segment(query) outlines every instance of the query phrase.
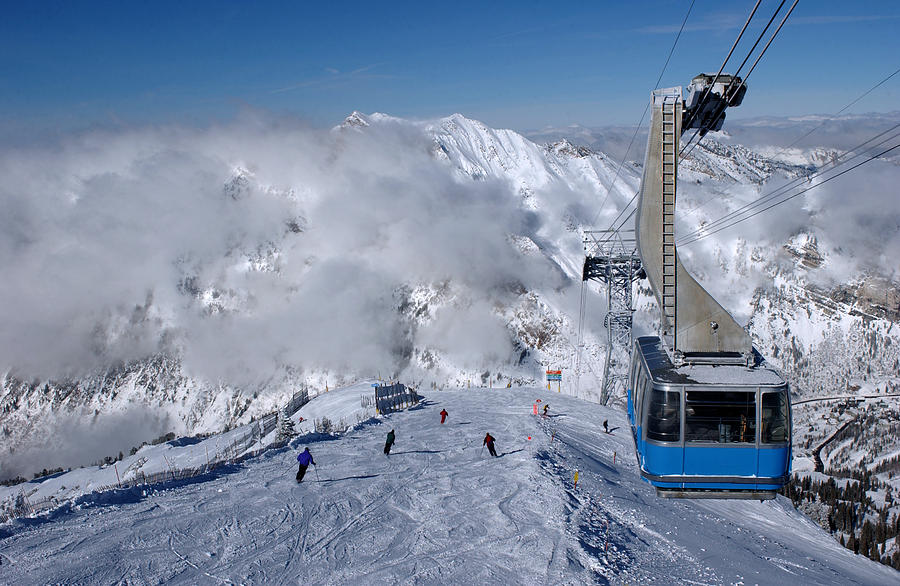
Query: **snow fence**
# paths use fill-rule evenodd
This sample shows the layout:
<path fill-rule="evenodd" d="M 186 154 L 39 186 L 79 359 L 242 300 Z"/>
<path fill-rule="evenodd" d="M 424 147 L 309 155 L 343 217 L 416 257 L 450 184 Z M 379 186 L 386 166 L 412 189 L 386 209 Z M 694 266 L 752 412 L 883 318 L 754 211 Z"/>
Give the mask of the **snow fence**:
<path fill-rule="evenodd" d="M 407 387 L 401 383 L 397 383 L 390 385 L 379 385 L 375 387 L 375 397 L 376 409 L 378 413 L 384 414 L 407 408 L 416 404 L 419 402 L 419 397 L 414 389 Z"/>
<path fill-rule="evenodd" d="M 278 411 L 265 415 L 250 424 L 223 449 L 217 450 L 211 458 L 207 455 L 207 464 L 198 467 L 174 468 L 167 457 L 163 454 L 167 466 L 166 470 L 146 475 L 141 471 L 126 480 L 121 480 L 117 463 L 113 463 L 118 480 L 116 484 L 102 485 L 95 488 L 88 494 L 93 494 L 184 480 L 208 473 L 223 464 L 234 464 L 258 455 L 264 450 L 285 445 L 287 440 L 276 441 L 263 446 L 262 439 L 274 431 L 278 423 Z M 85 500 L 88 495 L 58 499 L 53 496 L 31 501 L 24 489 L 13 499 L 0 504 L 0 524 L 19 517 L 31 517 L 56 508 L 72 500 L 77 502 Z M 284 410 L 286 416 L 291 416 L 309 401 L 308 389 L 304 389 L 293 394 Z"/>

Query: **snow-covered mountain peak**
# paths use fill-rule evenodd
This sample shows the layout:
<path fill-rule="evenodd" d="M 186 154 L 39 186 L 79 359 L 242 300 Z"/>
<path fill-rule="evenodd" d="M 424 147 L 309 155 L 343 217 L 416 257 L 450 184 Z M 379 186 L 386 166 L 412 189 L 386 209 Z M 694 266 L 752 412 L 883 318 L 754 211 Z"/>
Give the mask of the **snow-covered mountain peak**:
<path fill-rule="evenodd" d="M 573 144 L 567 139 L 564 139 L 547 145 L 548 150 L 557 155 L 563 155 L 571 157 L 582 158 L 596 154 L 590 149 L 583 146 L 577 146 Z"/>
<path fill-rule="evenodd" d="M 341 129 L 356 129 L 369 127 L 371 124 L 370 117 L 358 111 L 354 111 L 344 119 L 344 121 L 336 128 Z"/>

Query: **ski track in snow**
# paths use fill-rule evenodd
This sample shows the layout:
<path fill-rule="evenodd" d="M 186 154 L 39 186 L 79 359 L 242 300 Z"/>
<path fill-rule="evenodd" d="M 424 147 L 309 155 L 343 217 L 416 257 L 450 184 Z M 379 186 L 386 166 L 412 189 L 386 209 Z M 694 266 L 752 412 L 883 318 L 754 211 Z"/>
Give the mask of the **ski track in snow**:
<path fill-rule="evenodd" d="M 900 573 L 848 552 L 782 498 L 772 501 L 690 501 L 661 499 L 638 478 L 629 428 L 621 412 L 541 389 L 431 391 L 421 406 L 358 427 L 337 438 L 307 443 L 301 438 L 292 448 L 272 449 L 225 474 L 203 482 L 175 485 L 126 502 L 110 498 L 56 512 L 43 519 L 16 520 L 1 532 L 0 583 L 219 584 L 304 582 L 318 584 L 417 584 L 578 584 L 591 583 L 776 584 L 785 582 L 831 584 L 899 584 Z M 297 447 L 309 446 L 317 462 L 300 485 L 294 481 Z M 481 444 L 485 431 L 497 437 L 498 458 L 491 458 Z M 538 397 L 552 404 L 548 418 L 533 416 L 531 404 Z M 390 456 L 382 455 L 384 436 L 393 427 L 398 438 Z M 442 406 L 451 413 L 445 425 L 438 424 Z M 600 432 L 602 420 L 609 419 L 613 434 Z M 349 401 L 358 400 L 359 390 L 351 387 Z M 333 391 L 326 400 L 339 400 L 341 391 Z M 578 487 L 573 486 L 574 469 L 579 469 Z"/>

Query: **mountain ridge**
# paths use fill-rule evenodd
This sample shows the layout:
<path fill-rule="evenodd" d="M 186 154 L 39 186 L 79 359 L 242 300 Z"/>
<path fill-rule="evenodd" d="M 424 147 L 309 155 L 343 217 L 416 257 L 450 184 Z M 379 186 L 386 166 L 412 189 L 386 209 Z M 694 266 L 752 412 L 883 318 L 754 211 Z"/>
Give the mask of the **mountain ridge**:
<path fill-rule="evenodd" d="M 253 326 L 254 316 L 266 315 L 271 282 L 291 320 L 300 307 L 291 300 L 311 282 L 324 284 L 323 265 L 330 280 L 350 271 L 372 270 L 371 279 L 380 288 L 370 310 L 381 315 L 373 342 L 388 347 L 382 374 L 420 385 L 539 384 L 546 366 L 566 368 L 565 391 L 586 398 L 597 398 L 603 357 L 602 292 L 589 292 L 590 313 L 580 362 L 591 366 L 576 375 L 578 295 L 582 258 L 581 229 L 611 221 L 631 198 L 639 184 L 639 167 L 617 164 L 607 156 L 565 140 L 541 146 L 510 130 L 495 130 L 459 114 L 431 121 L 407 121 L 386 115 L 353 113 L 316 145 L 312 159 L 322 167 L 287 182 L 244 151 L 239 161 L 228 161 L 219 197 L 253 215 L 254 206 L 276 204 L 276 214 L 260 224 L 259 239 L 227 246 L 222 256 L 190 254 L 179 256 L 176 303 L 188 308 L 191 321 L 208 337 L 240 324 L 250 335 L 267 336 L 276 325 Z M 126 406 L 144 405 L 152 415 L 144 440 L 174 429 L 180 433 L 210 432 L 246 421 L 272 409 L 299 385 L 334 386 L 376 373 L 319 364 L 289 350 L 247 383 L 200 374 L 192 343 L 199 336 L 174 320 L 159 291 L 116 327 L 125 333 L 155 316 L 163 351 L 134 361 L 122 361 L 78 382 L 16 375 L 16 365 L 8 365 L 0 390 L 3 432 L 10 445 L 22 446 L 27 437 L 40 437 L 57 413 L 78 419 L 111 417 Z M 806 310 L 823 329 L 834 312 L 807 295 L 809 275 L 828 270 L 835 253 L 820 243 L 816 251 L 825 267 L 799 266 L 779 241 L 776 253 L 738 238 L 735 243 L 717 242 L 685 257 L 740 318 L 748 322 L 762 349 L 789 373 L 806 367 L 820 344 L 810 330 L 801 344 L 794 333 L 762 326 Z M 751 149 L 710 140 L 684 162 L 682 227 L 758 193 L 759 185 L 800 175 L 808 166 L 773 161 Z M 336 247 L 324 230 L 340 229 L 347 207 L 329 209 L 332 199 L 352 205 L 351 183 L 335 185 L 320 178 L 337 170 L 353 174 L 370 168 L 379 203 L 391 202 L 398 187 L 411 210 L 428 209 L 406 222 L 399 206 L 378 217 L 392 227 L 371 241 L 391 252 L 373 256 L 365 240 Z M 384 270 L 409 240 L 427 245 L 416 253 L 441 259 L 441 270 Z M 834 330 L 834 345 L 852 337 L 846 353 L 871 352 L 866 336 L 848 333 L 874 327 L 864 319 Z M 655 332 L 653 302 L 645 291 L 637 295 L 637 332 Z M 15 475 L 30 452 L 24 447 L 10 465 L 10 453 L 0 456 L 0 474 Z M 488 254 L 452 239 L 468 223 L 477 226 L 468 233 Z M 389 153 L 359 167 L 358 159 L 380 144 Z M 441 239 L 423 238 L 418 221 L 440 227 Z M 874 325 L 879 340 L 896 340 L 888 321 Z M 434 176 L 443 181 L 437 195 L 417 199 L 416 189 L 431 189 Z M 864 374 L 857 363 L 837 376 L 845 384 Z M 814 388 L 826 378 L 796 376 L 792 382 Z M 222 361 L 214 342 L 202 351 L 203 360 Z M 770 295 L 791 301 L 783 310 L 760 301 Z M 892 353 L 879 366 L 882 377 L 890 372 Z M 765 285 L 781 273 L 791 285 Z M 72 463 L 49 460 L 42 468 Z M 360 231 L 349 233 L 352 241 L 364 237 Z M 392 159 L 390 148 L 405 149 Z M 312 323 L 327 328 L 328 318 Z M 378 180 L 390 185 L 384 195 Z M 289 328 L 281 345 L 290 344 Z M 489 260 L 486 266 L 466 258 Z M 364 294 L 353 299 L 369 304 Z"/>

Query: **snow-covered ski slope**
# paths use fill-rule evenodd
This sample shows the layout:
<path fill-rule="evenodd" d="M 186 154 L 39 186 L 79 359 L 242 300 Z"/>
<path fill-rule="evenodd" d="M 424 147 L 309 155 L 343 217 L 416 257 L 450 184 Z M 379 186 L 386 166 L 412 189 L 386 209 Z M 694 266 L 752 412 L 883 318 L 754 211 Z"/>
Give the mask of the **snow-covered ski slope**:
<path fill-rule="evenodd" d="M 419 407 L 368 421 L 340 436 L 300 435 L 289 448 L 271 450 L 203 481 L 166 486 L 162 490 L 109 492 L 39 520 L 19 520 L 0 528 L 0 582 L 8 584 L 77 583 L 142 583 L 481 584 L 679 583 L 684 584 L 899 584 L 900 574 L 845 549 L 781 497 L 773 501 L 686 501 L 657 499 L 653 489 L 638 479 L 630 434 L 622 412 L 542 389 L 469 389 L 454 391 L 429 391 Z M 297 416 L 349 418 L 359 412 L 362 384 L 315 397 Z M 299 486 L 294 480 L 296 452 L 309 445 L 318 465 Z M 498 458 L 491 458 L 481 444 L 486 431 L 497 437 Z M 397 441 L 389 458 L 381 453 L 388 430 L 396 430 Z M 532 415 L 532 405 L 537 398 L 550 405 L 548 418 Z M 450 412 L 446 425 L 439 424 L 441 408 Z M 602 433 L 602 421 L 608 420 L 613 434 Z M 578 487 L 572 487 L 575 470 L 579 471 Z"/>

